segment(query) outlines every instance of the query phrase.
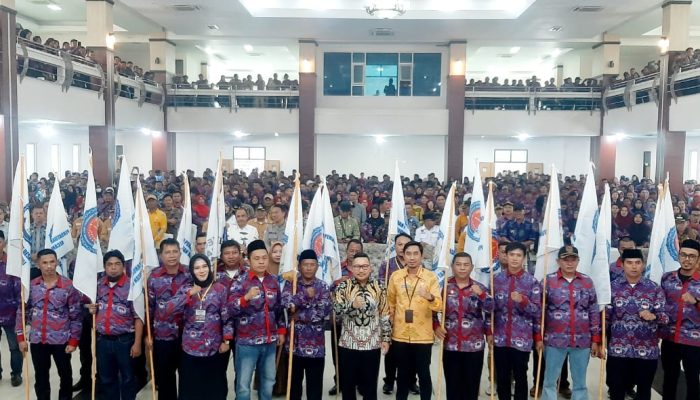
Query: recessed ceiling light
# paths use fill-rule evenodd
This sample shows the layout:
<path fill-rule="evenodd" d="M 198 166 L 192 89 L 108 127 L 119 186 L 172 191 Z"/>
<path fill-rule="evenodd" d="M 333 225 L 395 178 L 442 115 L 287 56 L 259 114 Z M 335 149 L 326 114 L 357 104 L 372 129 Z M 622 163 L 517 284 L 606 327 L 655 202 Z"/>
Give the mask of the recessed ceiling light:
<path fill-rule="evenodd" d="M 49 3 L 48 5 L 47 3 L 47 8 L 48 8 L 53 11 L 61 11 L 62 9 L 59 5 L 51 3 Z"/>
<path fill-rule="evenodd" d="M 555 48 L 552 52 L 552 56 L 555 57 L 559 56 L 561 53 L 561 49 L 557 48 Z"/>
<path fill-rule="evenodd" d="M 207 47 L 204 49 L 205 53 L 206 53 L 210 55 L 214 53 L 214 50 L 209 47 Z"/>
<path fill-rule="evenodd" d="M 235 131 L 231 134 L 237 138 L 240 138 L 245 137 L 250 135 L 249 133 L 245 133 L 241 131 Z"/>
<path fill-rule="evenodd" d="M 252 45 L 248 44 L 244 44 L 243 47 L 245 51 L 250 53 L 251 52 L 255 49 L 254 48 Z"/>
<path fill-rule="evenodd" d="M 516 46 L 517 47 L 511 47 L 510 52 L 512 54 L 517 54 L 519 52 L 521 48 Z"/>
<path fill-rule="evenodd" d="M 385 136 L 383 135 L 376 135 L 375 138 L 377 144 L 381 144 L 386 142 Z"/>
<path fill-rule="evenodd" d="M 278 132 L 274 132 L 274 136 L 277 137 L 279 137 L 279 133 Z"/>
<path fill-rule="evenodd" d="M 521 141 L 524 141 L 530 138 L 530 135 L 529 135 L 525 133 L 521 133 L 517 135 L 516 138 Z"/>

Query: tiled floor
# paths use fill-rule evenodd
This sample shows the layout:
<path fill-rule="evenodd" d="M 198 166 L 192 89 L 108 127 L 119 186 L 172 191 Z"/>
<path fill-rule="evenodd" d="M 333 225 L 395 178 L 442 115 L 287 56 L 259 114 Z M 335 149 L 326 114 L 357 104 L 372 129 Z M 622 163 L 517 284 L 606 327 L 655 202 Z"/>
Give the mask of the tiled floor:
<path fill-rule="evenodd" d="M 3 379 L 0 383 L 0 399 L 5 400 L 24 400 L 24 386 L 16 388 L 11 387 L 9 380 L 9 352 L 7 348 L 7 342 L 3 339 L 0 345 L 0 353 L 2 357 L 1 364 L 3 371 Z M 589 397 L 597 400 L 599 369 L 600 364 L 598 360 L 592 360 L 589 365 L 588 374 L 588 379 Z M 333 367 L 329 356 L 324 375 L 324 391 L 326 398 L 333 399 L 334 397 L 327 395 L 327 391 L 333 384 Z M 479 398 L 485 400 L 491 398 L 483 393 L 484 389 L 488 384 L 488 375 L 486 371 L 487 363 L 485 359 L 485 369 L 482 375 L 482 394 Z M 52 395 L 52 399 L 57 399 L 58 377 L 55 372 L 51 374 Z M 78 378 L 79 362 L 78 354 L 77 353 L 72 356 L 73 373 L 76 383 Z M 140 400 L 147 400 L 151 398 L 151 391 L 150 386 L 146 386 L 139 394 L 137 398 Z M 436 345 L 433 352 L 433 379 L 435 380 L 437 373 L 438 354 Z M 233 380 L 229 379 L 230 388 L 228 399 L 234 399 Z M 393 395 L 388 396 L 381 394 L 381 386 L 378 390 L 379 394 L 379 399 L 392 399 Z M 228 372 L 229 376 L 233 376 L 233 363 L 231 363 Z M 33 387 L 30 387 L 30 398 L 35 399 Z M 658 400 L 662 397 L 654 393 L 651 400 Z M 30 375 L 33 375 L 33 370 L 30 363 Z M 383 365 L 380 372 L 380 377 L 383 377 Z M 410 396 L 416 400 L 419 396 Z M 604 392 L 604 399 L 608 398 Z M 443 388 L 443 399 L 444 397 L 444 386 Z"/>

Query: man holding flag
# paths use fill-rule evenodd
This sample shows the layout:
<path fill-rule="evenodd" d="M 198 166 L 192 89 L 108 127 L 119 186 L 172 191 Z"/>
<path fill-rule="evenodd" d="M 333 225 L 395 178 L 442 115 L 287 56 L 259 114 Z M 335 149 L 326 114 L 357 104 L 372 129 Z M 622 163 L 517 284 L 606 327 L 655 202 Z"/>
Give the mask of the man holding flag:
<path fill-rule="evenodd" d="M 16 315 L 21 302 L 21 284 L 19 278 L 7 274 L 7 256 L 5 253 L 5 238 L 4 233 L 0 230 L 0 329 L 4 330 L 7 340 L 11 358 L 11 383 L 13 387 L 19 386 L 22 382 L 22 356 L 17 343 L 17 338 L 15 330 Z M 0 366 L 0 378 L 3 369 Z"/>
<path fill-rule="evenodd" d="M 54 182 L 54 187 L 49 202 L 47 217 L 47 222 L 45 244 L 56 252 L 59 259 L 59 273 L 64 276 L 68 276 L 68 267 L 67 262 L 64 257 L 74 249 L 74 244 L 70 234 L 70 228 L 63 203 L 60 193 L 60 188 L 58 182 L 58 178 Z"/>

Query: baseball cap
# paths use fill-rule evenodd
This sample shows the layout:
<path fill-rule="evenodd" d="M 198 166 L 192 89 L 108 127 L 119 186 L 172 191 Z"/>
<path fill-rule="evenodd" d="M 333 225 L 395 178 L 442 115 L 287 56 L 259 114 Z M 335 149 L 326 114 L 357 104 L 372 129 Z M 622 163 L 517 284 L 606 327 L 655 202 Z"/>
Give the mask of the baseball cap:
<path fill-rule="evenodd" d="M 155 195 L 151 194 L 147 195 L 145 200 L 146 202 L 150 200 L 156 200 L 157 202 L 157 197 Z"/>
<path fill-rule="evenodd" d="M 560 248 L 558 252 L 558 258 L 561 259 L 571 256 L 579 257 L 579 253 L 577 248 L 573 246 L 568 245 Z"/>
<path fill-rule="evenodd" d="M 114 190 L 113 187 L 108 187 L 104 189 L 104 193 L 110 193 L 114 194 Z"/>
<path fill-rule="evenodd" d="M 263 198 L 266 199 L 274 199 L 274 196 L 272 194 L 268 193 L 266 194 L 265 194 Z"/>

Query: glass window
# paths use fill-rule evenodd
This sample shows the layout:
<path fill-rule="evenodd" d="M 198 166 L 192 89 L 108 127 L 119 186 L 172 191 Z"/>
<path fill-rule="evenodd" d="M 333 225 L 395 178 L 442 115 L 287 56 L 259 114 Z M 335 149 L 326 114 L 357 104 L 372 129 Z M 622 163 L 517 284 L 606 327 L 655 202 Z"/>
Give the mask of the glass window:
<path fill-rule="evenodd" d="M 36 167 L 36 144 L 32 143 L 26 143 L 26 174 L 28 178 L 32 173 L 37 172 Z"/>
<path fill-rule="evenodd" d="M 364 64 L 365 62 L 365 53 L 353 53 L 353 63 L 359 63 Z"/>
<path fill-rule="evenodd" d="M 527 162 L 527 150 L 512 150 L 511 153 L 511 162 Z"/>
<path fill-rule="evenodd" d="M 441 53 L 415 53 L 413 67 L 413 96 L 439 96 L 441 88 Z"/>
<path fill-rule="evenodd" d="M 357 85 L 359 86 L 353 86 L 352 89 L 352 96 L 363 96 L 364 94 L 364 88 L 365 87 Z"/>
<path fill-rule="evenodd" d="M 495 150 L 494 153 L 494 161 L 497 162 L 510 162 L 510 150 Z"/>
<path fill-rule="evenodd" d="M 526 172 L 527 168 L 527 150 L 494 150 L 495 173 L 498 174 L 507 171 L 513 171 Z"/>
<path fill-rule="evenodd" d="M 349 96 L 351 89 L 351 53 L 324 53 L 324 95 L 333 96 Z"/>
<path fill-rule="evenodd" d="M 81 145 L 79 144 L 74 144 L 72 148 L 72 171 L 77 171 L 81 170 L 80 165 L 80 155 Z"/>
<path fill-rule="evenodd" d="M 397 96 L 396 84 L 398 76 L 398 53 L 367 53 L 366 58 L 365 81 L 365 96 L 375 96 L 379 95 L 392 96 Z"/>
<path fill-rule="evenodd" d="M 244 171 L 248 174 L 252 172 L 255 168 L 259 171 L 263 171 L 265 166 L 266 151 L 265 147 L 234 147 L 233 151 L 234 155 L 234 168 L 239 170 Z"/>
<path fill-rule="evenodd" d="M 60 148 L 59 144 L 52 144 L 50 148 L 50 153 L 51 171 L 55 173 L 61 172 L 60 171 Z"/>
<path fill-rule="evenodd" d="M 413 61 L 413 54 L 411 53 L 401 53 L 400 56 L 400 62 L 403 63 L 412 63 Z"/>
<path fill-rule="evenodd" d="M 364 65 L 354 65 L 353 68 L 353 84 L 362 84 L 364 81 Z"/>

